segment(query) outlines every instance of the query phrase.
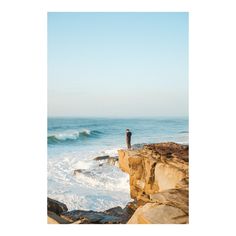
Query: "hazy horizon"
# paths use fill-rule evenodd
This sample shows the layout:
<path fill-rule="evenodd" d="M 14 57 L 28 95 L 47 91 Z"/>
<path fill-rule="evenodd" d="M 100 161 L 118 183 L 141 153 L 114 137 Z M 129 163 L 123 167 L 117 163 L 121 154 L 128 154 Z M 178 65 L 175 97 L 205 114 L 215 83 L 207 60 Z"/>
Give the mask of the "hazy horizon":
<path fill-rule="evenodd" d="M 95 118 L 102 119 L 137 119 L 154 119 L 163 118 L 167 119 L 172 118 L 188 118 L 188 115 L 183 115 L 167 116 L 77 116 L 63 115 L 60 115 L 56 116 L 48 116 L 48 118 L 82 118 L 80 119 L 86 118 L 97 119 Z"/>
<path fill-rule="evenodd" d="M 48 117 L 72 117 L 125 118 L 188 117 L 188 13 L 181 13 L 48 13 Z"/>

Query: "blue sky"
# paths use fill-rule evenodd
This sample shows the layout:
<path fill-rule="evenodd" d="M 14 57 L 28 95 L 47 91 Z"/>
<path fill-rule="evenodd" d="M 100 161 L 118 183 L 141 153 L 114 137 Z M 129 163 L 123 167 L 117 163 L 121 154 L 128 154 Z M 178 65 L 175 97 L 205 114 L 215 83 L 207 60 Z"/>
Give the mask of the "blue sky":
<path fill-rule="evenodd" d="M 85 116 L 108 117 L 138 117 L 169 116 L 188 116 L 188 13 L 48 13 L 48 116 Z"/>

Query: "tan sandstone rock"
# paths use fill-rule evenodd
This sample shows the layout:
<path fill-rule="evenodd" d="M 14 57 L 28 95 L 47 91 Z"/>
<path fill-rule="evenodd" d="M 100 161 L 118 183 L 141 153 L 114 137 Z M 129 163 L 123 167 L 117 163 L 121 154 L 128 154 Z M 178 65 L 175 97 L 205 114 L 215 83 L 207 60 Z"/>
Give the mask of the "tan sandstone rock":
<path fill-rule="evenodd" d="M 126 172 L 130 175 L 130 193 L 132 198 L 146 202 L 150 202 L 150 195 L 166 190 L 171 189 L 188 189 L 188 146 L 174 143 L 162 143 L 158 144 L 144 145 L 143 149 L 135 150 L 118 150 L 119 158 L 119 165 L 122 170 Z"/>
<path fill-rule="evenodd" d="M 47 223 L 50 224 L 59 224 L 57 221 L 52 218 L 48 216 Z"/>
<path fill-rule="evenodd" d="M 185 212 L 178 208 L 172 206 L 166 205 L 160 205 L 157 203 L 147 203 L 143 206 L 140 206 L 128 222 L 128 224 L 183 224 L 188 223 L 188 216 Z"/>
<path fill-rule="evenodd" d="M 134 150 L 119 150 L 119 165 L 122 170 L 130 175 L 130 194 L 132 198 L 137 200 L 138 208 L 128 223 L 133 224 L 171 224 L 188 223 L 188 184 L 189 180 L 188 169 L 188 146 L 170 142 L 168 143 L 164 143 L 144 145 L 142 149 Z"/>
<path fill-rule="evenodd" d="M 119 160 L 119 168 L 123 171 L 127 173 L 129 173 L 129 165 L 128 161 L 129 155 L 128 156 L 127 151 L 123 150 L 118 150 Z"/>

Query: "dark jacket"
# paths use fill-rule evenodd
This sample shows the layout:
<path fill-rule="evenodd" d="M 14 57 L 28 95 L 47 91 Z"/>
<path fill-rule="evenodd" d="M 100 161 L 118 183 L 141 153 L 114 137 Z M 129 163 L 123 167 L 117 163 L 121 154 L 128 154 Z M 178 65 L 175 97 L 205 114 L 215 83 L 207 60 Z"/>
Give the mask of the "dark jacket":
<path fill-rule="evenodd" d="M 129 141 L 131 140 L 131 136 L 132 134 L 129 130 L 126 134 L 126 140 Z"/>

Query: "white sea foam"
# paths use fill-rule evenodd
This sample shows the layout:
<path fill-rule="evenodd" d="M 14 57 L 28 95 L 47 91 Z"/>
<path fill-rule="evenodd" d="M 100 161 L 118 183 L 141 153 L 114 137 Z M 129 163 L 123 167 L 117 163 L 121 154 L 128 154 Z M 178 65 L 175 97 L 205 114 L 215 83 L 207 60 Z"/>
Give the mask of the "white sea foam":
<path fill-rule="evenodd" d="M 88 161 L 77 161 L 72 167 L 75 169 L 86 169 L 86 170 L 91 168 L 96 164 L 92 162 L 87 160 Z"/>
<path fill-rule="evenodd" d="M 118 148 L 108 149 L 103 151 L 104 154 L 106 155 L 113 156 L 117 156 L 118 155 L 118 151 L 117 150 L 121 148 L 116 147 Z"/>
<path fill-rule="evenodd" d="M 130 201 L 129 188 L 129 176 L 118 168 L 114 166 L 110 166 L 105 162 L 99 166 L 100 162 L 90 159 L 79 160 L 79 156 L 73 155 L 66 155 L 59 158 L 52 158 L 48 160 L 48 196 L 65 203 L 70 210 L 78 209 L 102 211 L 117 206 L 124 207 Z M 74 175 L 74 170 L 79 169 L 82 171 Z M 97 153 L 98 155 L 102 153 Z"/>

